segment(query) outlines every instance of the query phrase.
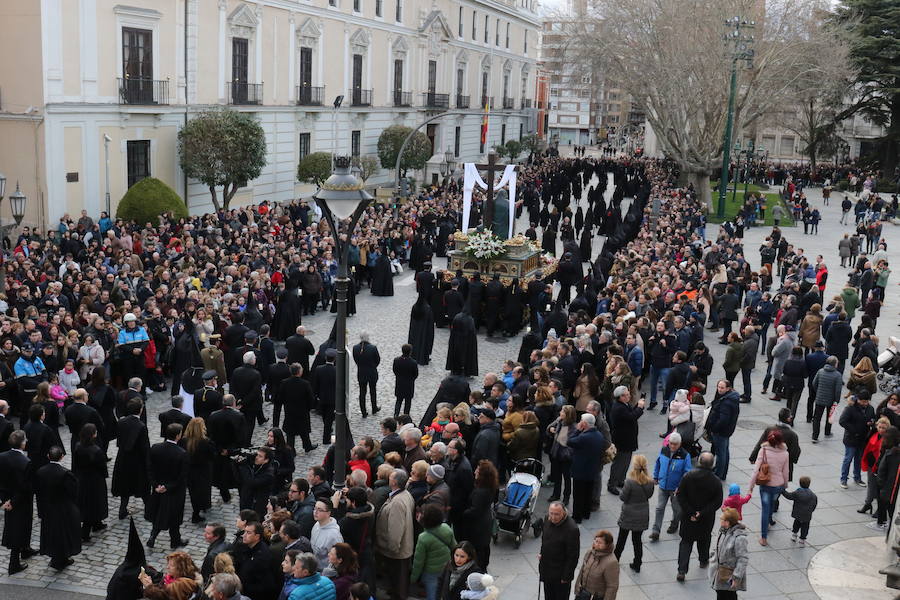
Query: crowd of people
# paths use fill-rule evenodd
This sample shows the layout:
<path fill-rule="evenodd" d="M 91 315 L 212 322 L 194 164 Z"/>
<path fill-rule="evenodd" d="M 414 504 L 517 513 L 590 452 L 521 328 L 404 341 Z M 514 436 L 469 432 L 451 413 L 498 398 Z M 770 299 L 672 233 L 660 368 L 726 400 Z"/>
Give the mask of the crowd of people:
<path fill-rule="evenodd" d="M 777 226 L 759 250 L 760 262 L 754 270 L 741 231 L 729 222 L 708 240 L 696 189 L 677 186 L 678 168 L 670 162 L 644 158 L 561 158 L 552 153 L 523 164 L 518 211 L 528 216 L 527 236 L 552 254 L 563 248 L 556 270 L 513 285 L 430 269 L 446 252 L 460 219 L 457 184 L 425 190 L 394 212 L 373 204 L 348 239 L 353 277 L 350 302 L 367 285 L 374 296 L 393 294 L 392 274 L 402 262 L 415 272 L 417 299 L 410 312 L 409 342 L 391 365 L 396 380 L 394 414 L 379 421 L 380 435 L 355 435 L 344 457 L 329 446 L 325 461 L 297 474 L 297 436 L 309 453 L 321 418 L 322 444 L 331 445 L 335 405 L 335 332 L 316 351 L 302 324 L 303 316 L 332 305 L 336 246 L 325 222 L 305 202 L 249 207 L 153 225 L 66 217 L 46 237 L 24 230 L 3 267 L 7 293 L 0 323 L 0 500 L 6 513 L 2 544 L 10 550 L 9 574 L 28 568 L 23 561 L 40 551 L 61 571 L 107 527 L 109 497 L 119 498 L 118 519 L 141 516 L 153 525 L 143 544 L 133 525 L 128 555 L 109 583 L 109 598 L 249 600 L 369 600 L 381 588 L 391 600 L 406 599 L 417 585 L 428 600 L 498 598 L 489 570 L 496 506 L 509 502 L 502 483 L 525 460 L 549 465 L 550 506 L 543 521 L 538 569 L 547 599 L 616 599 L 620 561 L 631 536 L 631 570 L 641 571 L 645 531 L 653 544 L 664 534 L 680 536 L 676 580 L 684 582 L 694 546 L 718 598 L 733 598 L 748 586 L 749 532 L 740 511 L 758 485 L 763 509 L 758 540 L 764 546 L 781 496 L 793 502 L 794 537 L 805 544 L 817 500 L 808 476 L 789 492 L 801 446 L 793 423 L 806 389 L 805 419 L 813 425 L 812 444 L 836 422 L 845 430 L 841 485 L 868 485 L 865 511 L 882 530 L 894 508 L 900 456 L 900 399 L 895 391 L 875 407 L 878 360 L 877 312 L 868 303 L 883 300 L 885 282 L 865 259 L 839 295 L 825 299 L 828 270 L 822 257 L 807 257 Z M 749 458 L 756 466 L 745 496 L 729 479 L 730 445 L 742 404 L 754 401 L 750 374 L 767 363 L 763 388 L 785 405 Z M 366 333 L 353 348 L 362 417 L 380 412 L 376 392 L 381 355 Z M 516 336 L 525 328 L 519 352 L 477 383 L 477 334 Z M 437 390 L 415 389 L 419 368 L 429 364 L 435 327 L 450 327 L 447 375 Z M 597 510 L 604 490 L 622 504 L 617 533 L 599 529 L 582 557 L 578 535 Z M 237 489 L 240 511 L 234 535 L 208 517 L 214 488 L 226 503 Z M 209 547 L 202 560 L 181 550 L 187 501 Z M 658 408 L 661 447 L 656 455 L 638 453 L 641 418 Z M 171 409 L 159 413 L 159 442 L 151 445 L 146 390 L 170 391 Z M 146 561 L 143 546 L 154 548 L 163 534 L 173 549 L 159 571 Z M 709 343 L 727 344 L 722 378 L 715 380 Z M 414 396 L 435 395 L 417 423 L 410 414 Z M 41 524 L 40 549 L 31 548 L 34 501 Z M 348 467 L 344 485 L 331 486 L 337 460 Z M 866 299 L 856 332 L 850 328 L 862 299 Z M 606 236 L 598 254 L 591 243 L 597 234 Z"/>

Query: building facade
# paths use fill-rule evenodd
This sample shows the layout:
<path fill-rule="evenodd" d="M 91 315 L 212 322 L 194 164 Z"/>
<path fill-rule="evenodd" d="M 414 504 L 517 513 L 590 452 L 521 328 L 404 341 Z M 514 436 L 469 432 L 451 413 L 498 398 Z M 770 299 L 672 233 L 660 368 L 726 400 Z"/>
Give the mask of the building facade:
<path fill-rule="evenodd" d="M 448 149 L 461 161 L 477 160 L 495 145 L 534 131 L 537 118 L 534 100 L 540 27 L 534 0 L 162 0 L 35 0 L 3 4 L 0 15 L 11 33 L 0 37 L 0 129 L 6 142 L 0 150 L 0 168 L 13 183 L 17 178 L 30 201 L 25 222 L 52 226 L 65 212 L 75 216 L 83 209 L 94 215 L 105 209 L 107 168 L 112 212 L 128 187 L 148 175 L 164 180 L 186 199 L 192 214 L 212 209 L 208 188 L 196 181 L 186 181 L 178 165 L 177 134 L 185 120 L 205 109 L 225 106 L 254 114 L 265 130 L 268 156 L 262 175 L 239 190 L 232 204 L 289 200 L 314 191 L 295 180 L 298 160 L 314 151 L 375 156 L 380 132 L 394 123 L 414 127 L 430 116 L 454 112 L 422 128 L 434 145 L 428 177 Z M 491 105 L 487 144 L 479 144 L 485 103 Z M 386 169 L 368 182 L 393 182 L 393 174 Z M 344 96 L 340 109 L 332 108 L 335 97 Z"/>
<path fill-rule="evenodd" d="M 543 23 L 543 30 L 541 46 L 541 63 L 549 78 L 549 109 L 547 117 L 547 130 L 550 142 L 564 145 L 573 144 L 593 144 L 597 138 L 597 98 L 599 91 L 594 79 L 594 74 L 575 64 L 570 53 L 566 50 L 572 27 L 575 22 L 573 18 L 546 18 Z"/>

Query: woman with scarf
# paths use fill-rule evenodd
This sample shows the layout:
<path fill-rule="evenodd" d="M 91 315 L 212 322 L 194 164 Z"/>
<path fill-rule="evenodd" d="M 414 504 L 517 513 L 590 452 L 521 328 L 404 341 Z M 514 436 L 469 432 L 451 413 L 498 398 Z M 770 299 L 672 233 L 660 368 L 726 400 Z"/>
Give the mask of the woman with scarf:
<path fill-rule="evenodd" d="M 467 586 L 467 579 L 470 574 L 479 571 L 479 566 L 474 546 L 469 541 L 461 541 L 454 547 L 450 560 L 444 568 L 438 588 L 438 600 L 461 600 L 461 594 Z"/>
<path fill-rule="evenodd" d="M 581 568 L 575 580 L 575 598 L 601 598 L 605 600 L 615 600 L 619 586 L 619 563 L 613 551 L 613 536 L 608 530 L 601 530 L 594 534 L 592 546 L 585 554 Z"/>

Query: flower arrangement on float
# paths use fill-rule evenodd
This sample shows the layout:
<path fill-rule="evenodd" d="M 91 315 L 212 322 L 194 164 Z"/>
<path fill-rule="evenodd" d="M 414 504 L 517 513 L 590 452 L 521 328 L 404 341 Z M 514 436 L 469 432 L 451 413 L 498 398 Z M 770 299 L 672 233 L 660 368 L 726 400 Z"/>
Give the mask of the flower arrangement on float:
<path fill-rule="evenodd" d="M 469 234 L 465 250 L 466 254 L 479 260 L 489 260 L 499 258 L 505 256 L 507 252 L 506 246 L 503 240 L 489 231 Z"/>

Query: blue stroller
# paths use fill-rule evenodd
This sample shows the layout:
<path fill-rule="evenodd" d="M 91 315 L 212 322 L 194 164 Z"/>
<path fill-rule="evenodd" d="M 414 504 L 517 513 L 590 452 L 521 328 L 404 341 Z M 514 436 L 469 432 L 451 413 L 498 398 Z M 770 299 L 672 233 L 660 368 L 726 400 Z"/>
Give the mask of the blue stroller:
<path fill-rule="evenodd" d="M 543 464 L 536 459 L 530 458 L 518 461 L 514 465 L 512 474 L 494 507 L 494 515 L 496 522 L 496 528 L 493 535 L 493 542 L 497 542 L 499 531 L 515 535 L 514 547 L 519 548 L 524 533 L 530 526 L 536 538 L 542 534 L 543 522 L 541 518 L 531 522 L 535 506 L 541 486 L 541 479 L 543 472 Z"/>

